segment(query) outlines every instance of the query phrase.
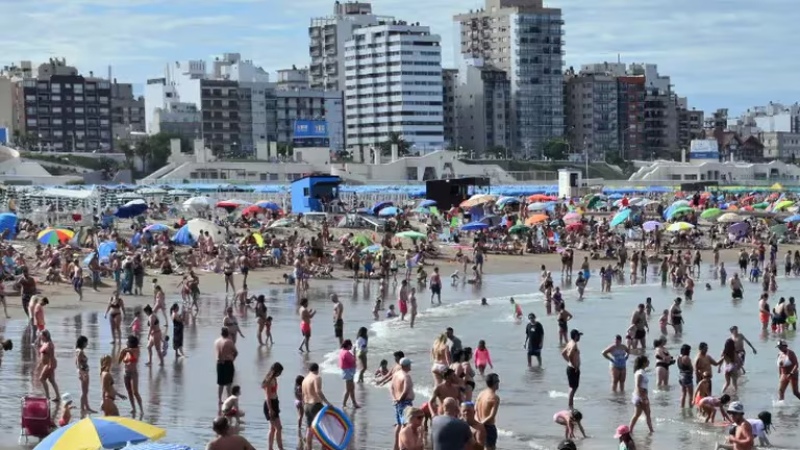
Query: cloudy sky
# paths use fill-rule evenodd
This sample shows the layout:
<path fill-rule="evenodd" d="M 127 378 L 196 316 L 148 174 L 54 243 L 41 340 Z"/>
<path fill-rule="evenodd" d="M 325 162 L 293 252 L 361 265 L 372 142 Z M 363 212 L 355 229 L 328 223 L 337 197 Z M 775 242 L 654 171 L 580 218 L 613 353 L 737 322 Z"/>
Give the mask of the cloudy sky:
<path fill-rule="evenodd" d="M 116 78 L 141 85 L 149 77 L 159 76 L 168 61 L 210 58 L 223 52 L 238 52 L 269 70 L 309 63 L 307 29 L 310 17 L 328 15 L 332 10 L 332 0 L 0 0 L 0 46 L 3 65 L 24 59 L 38 61 L 62 55 L 82 70 L 105 74 L 111 64 Z M 757 2 L 738 0 L 549 0 L 548 5 L 564 9 L 567 66 L 593 62 L 616 61 L 618 53 L 623 61 L 657 63 L 661 73 L 670 75 L 678 93 L 688 97 L 691 106 L 708 111 L 725 106 L 736 112 L 772 101 L 790 103 L 800 100 L 800 60 L 795 39 L 800 12 L 795 0 L 764 0 Z M 442 37 L 444 66 L 453 66 L 453 15 L 483 5 L 482 0 L 373 0 L 374 12 L 428 25 Z"/>

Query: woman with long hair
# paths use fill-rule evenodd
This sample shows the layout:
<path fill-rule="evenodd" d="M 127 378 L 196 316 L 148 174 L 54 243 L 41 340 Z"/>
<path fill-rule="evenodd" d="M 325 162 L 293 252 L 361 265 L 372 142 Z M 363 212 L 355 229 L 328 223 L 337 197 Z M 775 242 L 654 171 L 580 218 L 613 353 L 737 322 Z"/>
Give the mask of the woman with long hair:
<path fill-rule="evenodd" d="M 102 400 L 101 409 L 105 416 L 119 416 L 119 411 L 115 403 L 116 398 L 126 399 L 127 397 L 117 392 L 114 387 L 114 379 L 110 372 L 112 363 L 112 357 L 109 355 L 104 355 L 100 361 L 101 390 Z"/>
<path fill-rule="evenodd" d="M 278 361 L 272 365 L 262 382 L 261 386 L 265 393 L 265 399 L 263 409 L 264 415 L 270 424 L 270 428 L 268 440 L 268 448 L 273 449 L 274 442 L 277 440 L 277 445 L 279 449 L 283 449 L 282 432 L 282 424 L 279 416 L 280 412 L 279 400 L 277 395 L 278 389 L 278 384 L 277 380 L 285 369 Z"/>
<path fill-rule="evenodd" d="M 262 333 L 265 333 L 266 329 L 268 314 L 267 316 L 268 309 L 266 305 L 265 300 L 266 300 L 264 295 L 259 295 L 256 299 L 254 307 L 254 312 L 256 316 L 258 325 L 257 338 L 259 345 L 265 345 L 265 341 L 262 338 Z"/>
<path fill-rule="evenodd" d="M 693 362 L 690 354 L 691 352 L 691 348 L 687 343 L 681 346 L 679 358 L 677 360 L 677 368 L 679 372 L 679 384 L 681 387 L 681 408 L 685 408 L 687 400 L 690 408 L 693 406 L 694 371 Z"/>
<path fill-rule="evenodd" d="M 343 399 L 343 407 L 346 407 L 348 399 L 351 399 L 354 408 L 360 408 L 355 398 L 354 389 L 355 384 L 354 380 L 356 369 L 356 358 L 353 352 L 353 345 L 351 339 L 345 339 L 341 346 L 339 354 L 339 366 L 342 371 L 342 377 L 345 382 L 345 391 Z"/>
<path fill-rule="evenodd" d="M 181 357 L 185 357 L 183 350 L 183 338 L 186 315 L 186 310 L 181 308 L 178 303 L 173 303 L 170 309 L 170 313 L 173 324 L 173 336 L 172 343 L 175 354 L 175 358 Z"/>
<path fill-rule="evenodd" d="M 363 383 L 364 374 L 368 367 L 367 351 L 368 349 L 368 331 L 366 327 L 362 327 L 358 329 L 355 347 L 356 347 L 356 356 L 359 362 L 360 368 L 358 378 L 358 383 Z"/>
<path fill-rule="evenodd" d="M 666 338 L 662 336 L 654 341 L 655 355 L 656 362 L 657 384 L 659 388 L 668 386 L 669 380 L 669 368 L 675 361 L 666 348 Z"/>
<path fill-rule="evenodd" d="M 160 362 L 160 366 L 164 366 L 163 355 L 161 351 L 162 343 L 162 331 L 160 325 L 160 321 L 150 305 L 146 305 L 143 310 L 148 317 L 147 321 L 149 330 L 148 331 L 148 343 L 147 347 L 148 353 L 148 360 L 146 364 L 148 366 L 152 366 L 152 357 L 154 348 Z"/>
<path fill-rule="evenodd" d="M 55 356 L 55 347 L 48 329 L 40 330 L 39 337 L 40 346 L 38 351 L 41 355 L 39 362 L 40 375 L 39 379 L 44 389 L 45 397 L 49 398 L 50 391 L 48 383 L 52 386 L 55 395 L 52 399 L 53 402 L 60 402 L 60 396 L 59 389 L 55 379 L 55 370 L 57 366 L 57 360 Z"/>
<path fill-rule="evenodd" d="M 736 350 L 736 346 L 735 342 L 732 338 L 728 338 L 725 342 L 720 358 L 724 365 L 724 370 L 725 384 L 722 391 L 724 394 L 731 385 L 735 394 L 738 390 L 738 378 L 741 367 L 741 360 L 739 355 Z"/>
<path fill-rule="evenodd" d="M 118 291 L 114 291 L 108 303 L 107 309 L 104 315 L 104 319 L 110 317 L 109 321 L 112 337 L 112 344 L 121 343 L 121 328 L 124 318 L 124 301 L 120 296 Z"/>
<path fill-rule="evenodd" d="M 443 380 L 442 374 L 450 365 L 450 352 L 447 345 L 448 339 L 447 334 L 443 333 L 436 338 L 432 346 L 431 351 L 432 366 L 431 371 L 433 375 L 435 385 L 440 384 Z"/>
<path fill-rule="evenodd" d="M 461 352 L 461 363 L 464 386 L 464 401 L 467 402 L 471 401 L 475 386 L 474 378 L 476 373 L 471 364 L 471 362 L 473 355 L 473 349 L 470 347 L 465 347 Z"/>
<path fill-rule="evenodd" d="M 75 362 L 81 387 L 80 407 L 81 417 L 85 417 L 88 414 L 97 413 L 90 408 L 88 398 L 90 377 L 89 376 L 89 371 L 88 358 L 85 353 L 85 349 L 88 345 L 88 338 L 82 335 L 77 338 L 75 349 Z"/>
<path fill-rule="evenodd" d="M 138 362 L 140 357 L 139 340 L 136 336 L 129 336 L 126 343 L 126 347 L 121 350 L 118 359 L 118 363 L 123 364 L 124 383 L 131 405 L 133 415 L 135 416 L 136 412 L 136 405 L 138 404 L 140 412 L 143 413 L 142 399 L 138 387 Z"/>
<path fill-rule="evenodd" d="M 644 370 L 649 366 L 649 359 L 645 356 L 638 356 L 634 363 L 634 391 L 631 399 L 635 409 L 629 427 L 631 434 L 635 426 L 641 415 L 644 413 L 650 432 L 654 431 L 653 429 L 648 391 L 649 379 Z"/>

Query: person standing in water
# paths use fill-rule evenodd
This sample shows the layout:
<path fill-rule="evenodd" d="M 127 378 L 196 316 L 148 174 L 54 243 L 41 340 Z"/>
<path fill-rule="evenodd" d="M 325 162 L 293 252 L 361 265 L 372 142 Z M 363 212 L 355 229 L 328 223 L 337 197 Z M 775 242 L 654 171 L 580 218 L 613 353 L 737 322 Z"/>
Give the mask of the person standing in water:
<path fill-rule="evenodd" d="M 487 389 L 481 391 L 476 400 L 475 408 L 477 421 L 481 423 L 485 429 L 485 441 L 484 450 L 495 450 L 497 446 L 498 433 L 496 423 L 496 419 L 500 405 L 500 398 L 497 394 L 500 380 L 496 373 L 491 373 L 486 376 L 486 381 Z"/>
<path fill-rule="evenodd" d="M 300 315 L 300 328 L 303 339 L 298 351 L 303 352 L 304 346 L 306 353 L 310 352 L 309 347 L 311 335 L 311 319 L 316 315 L 316 311 L 308 307 L 308 299 L 303 297 L 300 301 L 300 307 L 299 311 Z"/>
<path fill-rule="evenodd" d="M 434 297 L 436 297 L 439 305 L 441 305 L 441 294 L 442 282 L 440 273 L 438 267 L 434 267 L 429 283 L 431 291 L 431 304 L 434 305 Z"/>
<path fill-rule="evenodd" d="M 343 343 L 343 336 L 344 332 L 343 329 L 344 325 L 343 316 L 343 312 L 344 308 L 342 303 L 339 300 L 337 294 L 330 294 L 330 300 L 334 305 L 333 309 L 333 313 L 334 335 L 338 340 L 340 348 Z"/>
<path fill-rule="evenodd" d="M 395 410 L 395 415 L 396 423 L 394 437 L 394 450 L 400 450 L 398 445 L 400 431 L 405 424 L 405 409 L 413 406 L 413 402 L 415 395 L 413 388 L 413 381 L 410 373 L 412 362 L 409 358 L 402 358 L 398 364 L 400 369 L 393 372 L 391 379 L 390 391 Z"/>
<path fill-rule="evenodd" d="M 561 352 L 563 358 L 567 363 L 566 371 L 569 389 L 568 406 L 571 410 L 574 405 L 574 397 L 580 383 L 580 364 L 581 366 L 580 351 L 578 345 L 582 333 L 574 329 L 570 333 L 570 340 Z"/>
<path fill-rule="evenodd" d="M 622 336 L 616 334 L 614 343 L 606 348 L 601 355 L 610 362 L 610 367 L 612 382 L 612 392 L 623 391 L 625 386 L 627 361 L 629 356 L 630 351 L 627 346 L 622 343 Z"/>
<path fill-rule="evenodd" d="M 744 367 L 746 355 L 745 344 L 749 346 L 755 356 L 757 354 L 756 350 L 749 340 L 742 334 L 738 331 L 738 326 L 732 326 L 729 330 L 731 334 L 731 338 L 735 344 L 736 353 L 739 359 L 740 363 L 740 368 L 742 373 L 746 373 Z"/>
<path fill-rule="evenodd" d="M 527 349 L 527 358 L 528 368 L 532 367 L 532 357 L 536 357 L 538 366 L 541 367 L 541 351 L 543 346 L 544 334 L 543 326 L 536 319 L 535 314 L 531 313 L 528 316 L 529 322 L 526 326 L 526 337 L 523 347 Z"/>
<path fill-rule="evenodd" d="M 221 413 L 223 388 L 229 397 L 231 394 L 231 388 L 234 380 L 235 372 L 234 361 L 238 354 L 235 343 L 231 338 L 229 329 L 222 326 L 220 336 L 215 342 L 214 345 L 216 360 L 216 373 L 218 389 L 218 414 Z"/>
<path fill-rule="evenodd" d="M 398 292 L 398 307 L 400 314 L 400 320 L 404 321 L 406 316 L 408 312 L 408 280 L 403 279 L 400 288 Z"/>
<path fill-rule="evenodd" d="M 319 373 L 319 366 L 316 362 L 309 365 L 309 372 L 303 380 L 301 387 L 303 406 L 303 410 L 306 421 L 307 428 L 306 433 L 306 450 L 312 450 L 312 443 L 314 439 L 314 434 L 312 424 L 316 416 L 324 405 L 331 405 L 323 393 L 322 384 L 322 379 Z"/>

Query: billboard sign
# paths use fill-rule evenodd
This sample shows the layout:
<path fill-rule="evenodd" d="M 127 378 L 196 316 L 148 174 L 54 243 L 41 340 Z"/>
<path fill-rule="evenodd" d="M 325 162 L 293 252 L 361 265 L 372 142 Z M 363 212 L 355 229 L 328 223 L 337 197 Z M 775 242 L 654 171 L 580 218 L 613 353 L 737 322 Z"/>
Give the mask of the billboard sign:
<path fill-rule="evenodd" d="M 2 127 L 0 127 L 0 144 L 7 144 L 9 141 L 9 137 L 8 128 Z"/>
<path fill-rule="evenodd" d="M 294 124 L 294 128 L 293 139 L 313 139 L 328 138 L 327 122 L 319 120 L 296 120 Z"/>

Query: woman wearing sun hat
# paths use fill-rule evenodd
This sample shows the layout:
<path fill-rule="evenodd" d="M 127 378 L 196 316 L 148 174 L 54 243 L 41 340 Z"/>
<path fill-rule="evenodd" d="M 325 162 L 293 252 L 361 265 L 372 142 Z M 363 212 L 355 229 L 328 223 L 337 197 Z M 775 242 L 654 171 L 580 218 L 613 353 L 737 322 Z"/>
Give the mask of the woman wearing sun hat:
<path fill-rule="evenodd" d="M 619 439 L 619 450 L 636 450 L 636 445 L 632 438 L 631 433 L 629 426 L 625 425 L 620 425 L 617 429 L 614 438 Z"/>

